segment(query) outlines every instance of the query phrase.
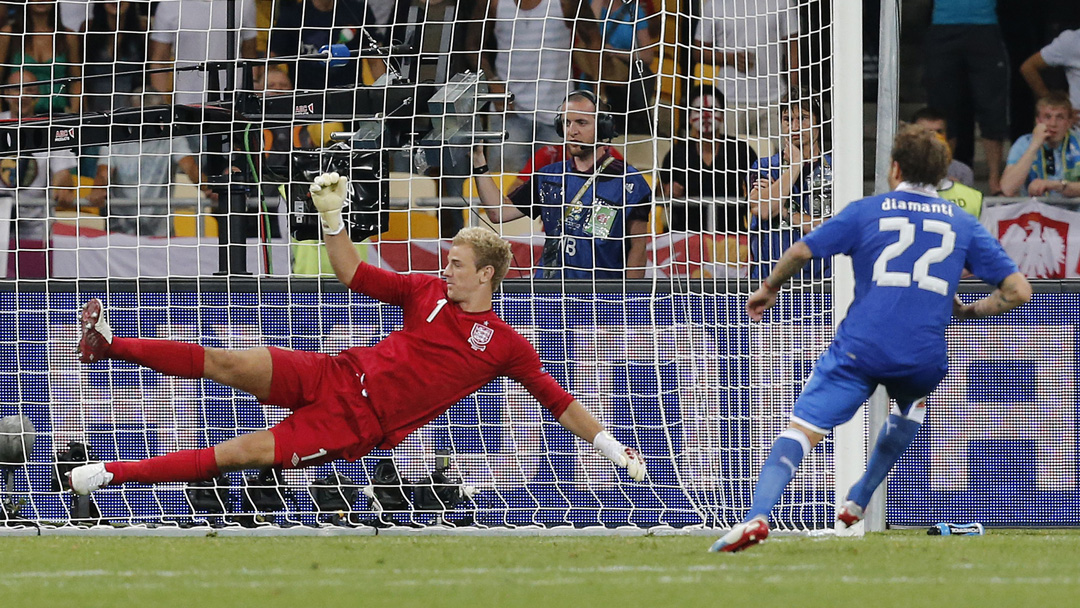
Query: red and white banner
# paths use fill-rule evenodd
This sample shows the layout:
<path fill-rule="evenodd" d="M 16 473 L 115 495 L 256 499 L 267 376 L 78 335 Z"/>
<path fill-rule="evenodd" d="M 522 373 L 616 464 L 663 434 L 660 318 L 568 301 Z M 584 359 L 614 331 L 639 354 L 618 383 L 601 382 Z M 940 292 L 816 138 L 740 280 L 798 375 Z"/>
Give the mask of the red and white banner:
<path fill-rule="evenodd" d="M 1021 272 L 1030 278 L 1062 279 L 1080 277 L 1080 212 L 1070 211 L 1032 199 L 1018 203 L 985 207 L 980 221 L 1002 244 L 1006 251 L 1017 264 Z"/>
<path fill-rule="evenodd" d="M 661 277 L 684 276 L 700 278 L 745 277 L 749 275 L 748 251 L 748 236 L 731 234 L 671 233 L 666 233 L 656 237 L 649 243 L 647 252 L 648 260 L 647 277 L 655 275 Z"/>
<path fill-rule="evenodd" d="M 55 223 L 51 235 L 52 276 L 68 278 L 112 278 L 208 276 L 218 272 L 218 239 L 189 237 L 141 237 Z M 747 237 L 743 235 L 667 233 L 655 237 L 648 243 L 646 277 L 686 276 L 700 278 L 745 277 L 749 273 L 746 259 Z M 451 242 L 447 239 L 408 241 L 366 241 L 358 248 L 362 260 L 376 266 L 400 272 L 438 273 L 445 264 Z M 292 271 L 307 276 L 332 273 L 327 261 L 308 260 L 316 266 L 302 270 L 290 269 L 290 254 L 296 255 L 295 247 L 283 240 L 275 240 L 263 247 L 253 238 L 244 246 L 248 271 L 261 275 L 287 275 Z M 545 237 L 541 235 L 506 238 L 512 245 L 513 257 L 508 278 L 530 277 L 540 264 Z M 264 265 L 268 255 L 272 260 L 274 272 L 268 272 Z"/>

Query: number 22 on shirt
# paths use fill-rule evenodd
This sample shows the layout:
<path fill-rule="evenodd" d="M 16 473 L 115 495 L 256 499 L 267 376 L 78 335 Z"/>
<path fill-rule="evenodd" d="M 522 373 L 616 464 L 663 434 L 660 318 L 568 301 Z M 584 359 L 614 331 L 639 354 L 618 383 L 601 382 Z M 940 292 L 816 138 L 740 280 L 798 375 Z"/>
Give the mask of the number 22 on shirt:
<path fill-rule="evenodd" d="M 894 231 L 899 233 L 899 240 L 885 247 L 875 261 L 873 268 L 873 282 L 880 286 L 893 287 L 909 287 L 914 279 L 918 288 L 948 296 L 949 281 L 931 275 L 931 265 L 945 260 L 954 251 L 956 235 L 951 226 L 945 221 L 929 219 L 922 219 L 922 231 L 941 235 L 941 245 L 927 249 L 915 262 L 910 272 L 895 270 L 886 270 L 889 262 L 903 254 L 915 241 L 916 226 L 908 217 L 879 218 L 879 232 Z"/>

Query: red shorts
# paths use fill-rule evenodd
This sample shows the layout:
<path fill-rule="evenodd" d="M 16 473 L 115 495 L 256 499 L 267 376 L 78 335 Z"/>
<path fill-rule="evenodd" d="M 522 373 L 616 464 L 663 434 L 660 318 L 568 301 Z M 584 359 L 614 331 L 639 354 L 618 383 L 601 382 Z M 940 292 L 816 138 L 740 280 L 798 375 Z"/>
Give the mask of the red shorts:
<path fill-rule="evenodd" d="M 263 403 L 287 408 L 293 411 L 285 420 L 270 429 L 275 439 L 275 464 L 284 468 L 304 468 L 338 459 L 355 460 L 369 453 L 383 439 L 383 431 L 363 391 L 360 375 L 343 360 L 327 354 L 271 348 L 272 372 L 270 396 Z"/>

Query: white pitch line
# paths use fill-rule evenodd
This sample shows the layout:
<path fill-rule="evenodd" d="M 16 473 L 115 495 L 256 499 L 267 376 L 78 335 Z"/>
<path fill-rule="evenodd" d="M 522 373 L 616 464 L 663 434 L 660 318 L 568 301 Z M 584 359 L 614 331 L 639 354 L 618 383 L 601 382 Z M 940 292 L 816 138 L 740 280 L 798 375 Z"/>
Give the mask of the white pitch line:
<path fill-rule="evenodd" d="M 823 566 L 812 564 L 799 564 L 780 566 L 748 565 L 725 563 L 708 565 L 670 566 L 632 565 L 615 565 L 588 567 L 555 566 L 542 568 L 522 567 L 493 568 L 483 567 L 452 568 L 448 569 L 432 568 L 403 569 L 399 568 L 329 568 L 319 567 L 318 572 L 333 575 L 429 575 L 460 576 L 470 575 L 485 576 L 502 574 L 511 575 L 538 575 L 547 573 L 584 574 L 623 574 L 655 573 L 659 574 L 697 572 L 703 573 L 712 572 L 783 571 L 787 572 L 821 570 Z M 232 571 L 208 570 L 92 570 L 28 571 L 4 573 L 4 579 L 31 578 L 80 577 L 110 576 L 123 578 L 154 576 L 164 578 L 211 576 L 223 574 L 259 577 L 299 575 L 309 576 L 312 570 L 308 568 L 288 569 L 279 568 L 267 569 L 240 568 Z"/>
<path fill-rule="evenodd" d="M 634 575 L 639 582 L 644 574 L 649 583 L 672 585 L 743 581 L 745 573 L 767 573 L 766 578 L 781 583 L 792 583 L 792 573 L 824 570 L 823 566 L 808 564 L 774 566 L 728 563 L 685 566 L 613 565 L 589 567 L 554 567 L 540 568 L 520 567 L 498 568 L 403 569 L 393 568 L 319 568 L 318 572 L 332 577 L 321 579 L 320 585 L 355 586 L 356 580 L 334 577 L 365 576 L 381 578 L 387 586 L 482 586 L 491 584 L 493 576 L 513 577 L 520 584 L 528 586 L 570 586 L 594 582 L 582 577 L 590 575 Z M 117 570 L 35 571 L 7 572 L 0 580 L 0 587 L 13 587 L 47 579 L 50 586 L 63 586 L 84 577 L 99 577 L 109 582 L 108 587 L 161 587 L 166 583 L 147 582 L 147 578 L 168 579 L 185 578 L 185 585 L 211 589 L 238 586 L 257 588 L 279 584 L 282 578 L 310 577 L 312 570 L 306 567 L 294 569 L 261 569 L 241 568 L 234 571 L 202 570 Z M 923 576 L 873 576 L 841 575 L 833 580 L 847 585 L 872 585 L 893 584 L 934 585 L 955 583 L 955 577 Z M 1008 577 L 996 575 L 968 577 L 967 583 L 997 585 L 1080 585 L 1080 577 Z M 231 578 L 218 582 L 198 578 L 218 576 L 226 574 Z M 236 581 L 237 576 L 265 579 L 258 581 Z M 820 575 L 816 574 L 812 578 L 820 581 Z M 717 579 L 717 574 L 727 575 Z"/>

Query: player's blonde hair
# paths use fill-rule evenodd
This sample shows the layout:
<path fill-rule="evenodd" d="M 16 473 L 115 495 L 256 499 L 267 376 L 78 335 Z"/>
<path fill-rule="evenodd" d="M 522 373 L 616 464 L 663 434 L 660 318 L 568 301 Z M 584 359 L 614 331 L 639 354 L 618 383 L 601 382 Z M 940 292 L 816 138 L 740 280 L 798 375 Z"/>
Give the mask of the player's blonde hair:
<path fill-rule="evenodd" d="M 902 125 L 894 138 L 892 153 L 892 160 L 898 163 L 903 179 L 908 182 L 934 187 L 946 177 L 951 155 L 946 144 L 937 138 L 936 134 L 922 127 L 914 125 Z"/>
<path fill-rule="evenodd" d="M 469 245 L 474 252 L 476 268 L 481 269 L 489 265 L 495 270 L 492 279 L 492 291 L 497 290 L 508 272 L 512 256 L 510 244 L 491 230 L 480 227 L 468 227 L 460 230 L 452 240 L 453 245 Z"/>

